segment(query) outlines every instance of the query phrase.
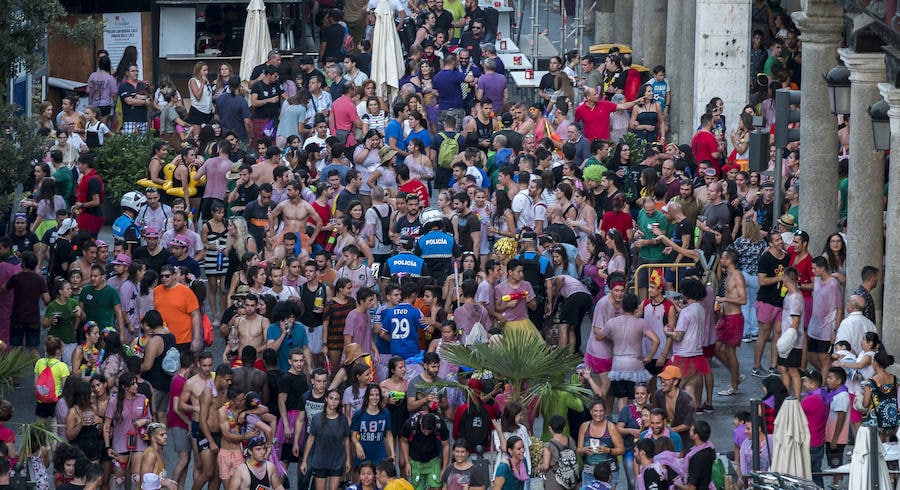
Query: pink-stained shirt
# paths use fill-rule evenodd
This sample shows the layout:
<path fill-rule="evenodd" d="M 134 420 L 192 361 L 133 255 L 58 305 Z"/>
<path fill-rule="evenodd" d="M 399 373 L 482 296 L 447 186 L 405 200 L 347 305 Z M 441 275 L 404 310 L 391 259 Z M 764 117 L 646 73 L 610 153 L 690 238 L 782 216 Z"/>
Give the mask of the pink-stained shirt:
<path fill-rule="evenodd" d="M 820 278 L 816 277 L 814 283 L 812 310 L 809 316 L 809 324 L 807 328 L 807 333 L 810 338 L 825 341 L 830 341 L 833 330 L 836 324 L 835 319 L 837 309 L 843 305 L 841 287 L 840 282 L 833 278 L 823 283 Z M 852 346 L 855 350 L 858 346 Z"/>
<path fill-rule="evenodd" d="M 595 306 L 594 310 L 592 327 L 602 329 L 606 322 L 613 318 L 624 314 L 621 306 L 613 306 L 609 294 L 599 300 Z M 598 341 L 593 333 L 589 337 L 586 349 L 586 353 L 598 359 L 612 359 L 612 348 L 609 340 Z"/>
<path fill-rule="evenodd" d="M 600 329 L 611 343 L 613 348 L 613 353 L 611 371 L 618 371 L 635 372 L 644 370 L 642 355 L 644 337 L 653 330 L 645 320 L 631 315 L 621 315 L 607 321 Z"/>
<path fill-rule="evenodd" d="M 368 313 L 360 313 L 356 308 L 348 313 L 345 321 L 345 325 L 343 335 L 350 335 L 353 341 L 361 346 L 365 352 L 370 352 L 372 344 L 372 325 Z"/>
<path fill-rule="evenodd" d="M 173 378 L 170 385 L 167 419 L 167 427 L 178 427 L 186 430 L 188 429 L 188 425 L 175 411 L 174 401 L 176 397 L 181 397 L 182 395 L 184 386 L 187 380 L 179 374 L 176 374 Z"/>
<path fill-rule="evenodd" d="M 828 417 L 828 408 L 819 394 L 812 394 L 805 397 L 801 402 L 801 406 L 808 420 L 810 435 L 809 443 L 811 447 L 819 447 L 825 445 L 825 438 L 826 424 Z"/>
<path fill-rule="evenodd" d="M 512 288 L 507 281 L 504 281 L 494 287 L 494 299 L 496 303 L 502 302 L 502 296 L 519 291 L 528 291 L 528 296 L 523 300 L 519 300 L 516 306 L 509 309 L 505 310 L 503 314 L 507 321 L 518 321 L 528 319 L 528 315 L 527 302 L 535 298 L 535 294 L 531 284 L 527 281 L 522 280 L 517 288 Z"/>
<path fill-rule="evenodd" d="M 567 298 L 573 294 L 581 292 L 590 295 L 590 293 L 586 286 L 579 280 L 571 276 L 563 274 L 564 275 L 557 276 L 562 279 L 563 283 L 559 290 L 559 295 L 563 298 Z"/>
<path fill-rule="evenodd" d="M 227 193 L 227 184 L 229 181 L 225 175 L 231 170 L 232 163 L 228 158 L 220 157 L 214 157 L 205 161 L 196 174 L 195 178 L 199 179 L 201 176 L 206 175 L 207 179 L 202 198 L 216 198 L 224 201 Z"/>
<path fill-rule="evenodd" d="M 701 303 L 691 303 L 682 310 L 677 321 L 675 331 L 678 332 L 682 331 L 685 332 L 684 336 L 681 341 L 677 341 L 673 342 L 673 355 L 681 357 L 693 357 L 702 355 L 703 342 L 706 325 L 706 314 Z"/>

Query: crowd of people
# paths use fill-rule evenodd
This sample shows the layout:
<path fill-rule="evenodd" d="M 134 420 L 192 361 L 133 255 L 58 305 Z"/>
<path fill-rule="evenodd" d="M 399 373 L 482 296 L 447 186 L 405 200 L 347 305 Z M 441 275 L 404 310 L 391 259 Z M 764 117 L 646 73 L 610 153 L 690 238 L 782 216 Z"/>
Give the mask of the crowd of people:
<path fill-rule="evenodd" d="M 320 56 L 285 59 L 276 50 L 243 82 L 228 64 L 198 62 L 188 83 L 189 105 L 168 77 L 160 77 L 154 90 L 139 79 L 135 52 L 127 50 L 116 71 L 103 51 L 88 85 L 90 105 L 79 111 L 77 96 L 67 96 L 58 115 L 48 101 L 39 112 L 41 131 L 55 140 L 30 176 L 11 232 L 0 240 L 0 341 L 40 353 L 35 368 L 35 418 L 52 422 L 63 443 L 18 455 L 13 432 L 0 425 L 0 486 L 10 464 L 23 459 L 41 488 L 182 488 L 192 471 L 192 488 L 286 488 L 292 462 L 302 489 L 333 490 L 347 480 L 361 490 L 424 488 L 522 490 L 539 474 L 548 488 L 708 488 L 717 456 L 708 423 L 694 416 L 714 410 L 714 398 L 738 395 L 747 374 L 761 378 L 765 400 L 759 414 L 737 413 L 733 457 L 742 475 L 750 474 L 751 417 L 762 417 L 761 446 L 769 446 L 774 420 L 788 394 L 800 398 L 810 424 L 813 470 L 842 465 L 851 429 L 871 417 L 886 439 L 897 430 L 897 380 L 885 370 L 894 363 L 876 332 L 872 291 L 878 284 L 879 268 L 863 268 L 862 282 L 845 303 L 847 249 L 841 228 L 817 245 L 798 226 L 799 149 L 794 143 L 785 156 L 785 214 L 774 216 L 774 182 L 747 168 L 747 135 L 755 115 L 769 116 L 766 102 L 747 106 L 729 134 L 719 97 L 711 100 L 690 145 L 666 144 L 668 109 L 673 103 L 663 65 L 642 77 L 626 53 L 554 56 L 534 98 L 512 96 L 488 21 L 476 2 L 429 0 L 416 11 L 399 95 L 390 100 L 375 94 L 369 42 L 361 38 L 351 53 L 343 43 L 348 28 L 339 10 L 323 10 Z M 497 344 L 513 333 L 584 358 L 574 377 L 595 399 L 518 404 L 500 373 L 475 373 L 446 359 L 448 345 Z M 103 241 L 104 168 L 90 153 L 107 139 L 152 128 L 159 137 L 149 150 L 143 188 L 118 196 L 122 213 L 112 225 L 112 244 Z M 796 29 L 767 27 L 752 44 L 774 41 L 766 72 L 787 79 L 800 58 L 781 59 L 779 44 L 799 52 Z M 713 358 L 729 370 L 728 387 L 714 393 Z M 753 350 L 753 365 L 742 374 L 735 351 L 744 344 Z M 0 400 L 0 423 L 12 418 L 12 404 Z M 165 465 L 165 445 L 178 456 L 174 468 Z M 442 388 L 449 381 L 468 390 Z M 476 464 L 485 451 L 491 464 Z"/>

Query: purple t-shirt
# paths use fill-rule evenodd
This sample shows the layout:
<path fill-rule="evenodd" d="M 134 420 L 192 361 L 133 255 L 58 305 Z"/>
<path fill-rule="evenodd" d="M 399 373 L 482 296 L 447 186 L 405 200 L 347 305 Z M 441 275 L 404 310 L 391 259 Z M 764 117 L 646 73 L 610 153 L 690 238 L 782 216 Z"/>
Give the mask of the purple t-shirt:
<path fill-rule="evenodd" d="M 494 296 L 495 302 L 501 302 L 504 295 L 519 291 L 527 291 L 528 295 L 525 300 L 519 300 L 515 307 L 505 310 L 503 313 L 507 321 L 518 321 L 528 319 L 527 301 L 535 298 L 534 290 L 529 282 L 523 280 L 517 288 L 512 288 L 506 280 L 494 287 Z"/>
<path fill-rule="evenodd" d="M 198 179 L 203 175 L 207 175 L 207 180 L 202 198 L 215 198 L 224 200 L 227 192 L 226 186 L 229 181 L 225 175 L 231 170 L 232 163 L 228 158 L 220 157 L 216 157 L 206 160 L 197 172 L 196 177 Z"/>
<path fill-rule="evenodd" d="M 611 371 L 639 372 L 645 369 L 642 361 L 643 339 L 648 332 L 652 332 L 650 325 L 644 320 L 631 315 L 621 315 L 607 321 L 599 330 L 612 342 L 613 354 Z"/>
<path fill-rule="evenodd" d="M 503 96 L 508 83 L 506 77 L 495 72 L 489 72 L 484 74 L 478 79 L 477 88 L 483 91 L 483 98 L 487 98 L 491 99 L 494 112 L 501 111 L 503 104 Z"/>
<path fill-rule="evenodd" d="M 353 341 L 361 346 L 365 352 L 369 351 L 372 344 L 372 327 L 369 315 L 364 313 L 360 313 L 357 309 L 353 309 L 347 316 L 345 322 L 344 335 L 350 335 Z"/>
<path fill-rule="evenodd" d="M 581 292 L 583 293 L 590 294 L 589 290 L 587 288 L 580 280 L 568 275 L 559 276 L 563 282 L 559 290 L 559 295 L 563 298 L 568 298 L 573 294 Z"/>
<path fill-rule="evenodd" d="M 476 303 L 464 303 L 453 312 L 453 317 L 456 323 L 457 327 L 463 331 L 466 336 L 471 332 L 472 328 L 476 322 L 480 322 L 486 330 L 490 328 L 492 324 L 490 317 L 485 307 Z"/>
<path fill-rule="evenodd" d="M 465 74 L 455 70 L 447 70 L 445 69 L 438 72 L 433 79 L 433 87 L 441 96 L 439 102 L 439 110 L 463 109 L 463 98 L 460 84 L 465 81 Z"/>
<path fill-rule="evenodd" d="M 832 332 L 835 325 L 835 317 L 837 310 L 842 305 L 840 281 L 833 279 L 823 283 L 819 277 L 814 279 L 813 304 L 812 311 L 809 317 L 809 324 L 807 328 L 808 337 L 815 339 L 825 341 L 830 341 Z"/>
<path fill-rule="evenodd" d="M 685 307 L 681 312 L 677 321 L 675 331 L 678 332 L 682 331 L 685 332 L 684 336 L 681 341 L 677 341 L 673 343 L 673 355 L 681 357 L 693 357 L 702 355 L 703 340 L 703 336 L 706 325 L 706 316 L 703 307 L 700 303 L 692 303 Z"/>
<path fill-rule="evenodd" d="M 623 314 L 622 306 L 613 306 L 609 294 L 599 300 L 596 304 L 594 311 L 592 327 L 595 329 L 602 329 L 609 320 Z M 612 350 L 611 345 L 608 340 L 599 341 L 593 333 L 589 337 L 586 353 L 598 359 L 612 359 Z"/>

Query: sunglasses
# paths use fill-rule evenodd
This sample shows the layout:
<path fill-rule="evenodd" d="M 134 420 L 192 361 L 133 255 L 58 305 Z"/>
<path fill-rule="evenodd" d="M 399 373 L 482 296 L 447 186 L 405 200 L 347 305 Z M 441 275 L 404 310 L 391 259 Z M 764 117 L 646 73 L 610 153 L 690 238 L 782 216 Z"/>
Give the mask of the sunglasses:
<path fill-rule="evenodd" d="M 170 277 L 172 277 L 173 274 L 169 273 L 163 273 L 165 274 L 160 274 L 160 278 L 162 279 L 166 279 Z"/>

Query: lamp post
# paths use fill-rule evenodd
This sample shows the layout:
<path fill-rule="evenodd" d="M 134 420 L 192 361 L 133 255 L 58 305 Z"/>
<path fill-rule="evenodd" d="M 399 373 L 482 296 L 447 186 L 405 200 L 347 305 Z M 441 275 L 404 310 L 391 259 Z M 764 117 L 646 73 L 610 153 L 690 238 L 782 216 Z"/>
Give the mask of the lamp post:
<path fill-rule="evenodd" d="M 874 145 L 877 150 L 886 151 L 891 149 L 891 137 L 890 120 L 888 114 L 890 109 L 890 105 L 882 99 L 870 107 L 867 111 L 872 121 Z"/>
<path fill-rule="evenodd" d="M 836 65 L 823 76 L 828 87 L 830 107 L 832 114 L 850 114 L 850 95 L 851 91 L 850 74 L 850 70 L 843 65 Z"/>

